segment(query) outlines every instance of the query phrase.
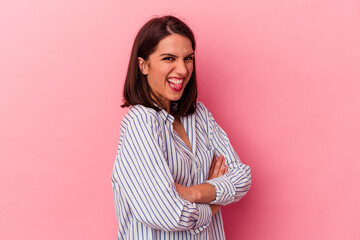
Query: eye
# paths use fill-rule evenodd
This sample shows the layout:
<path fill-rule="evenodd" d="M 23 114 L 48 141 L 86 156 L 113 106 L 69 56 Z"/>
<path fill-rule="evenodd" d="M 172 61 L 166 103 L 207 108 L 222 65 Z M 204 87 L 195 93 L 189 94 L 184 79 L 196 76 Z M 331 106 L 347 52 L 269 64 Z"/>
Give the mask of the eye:
<path fill-rule="evenodd" d="M 186 60 L 193 60 L 193 57 L 191 56 L 186 58 L 184 59 Z"/>
<path fill-rule="evenodd" d="M 167 57 L 163 58 L 163 60 L 174 60 L 174 58 L 172 57 Z"/>

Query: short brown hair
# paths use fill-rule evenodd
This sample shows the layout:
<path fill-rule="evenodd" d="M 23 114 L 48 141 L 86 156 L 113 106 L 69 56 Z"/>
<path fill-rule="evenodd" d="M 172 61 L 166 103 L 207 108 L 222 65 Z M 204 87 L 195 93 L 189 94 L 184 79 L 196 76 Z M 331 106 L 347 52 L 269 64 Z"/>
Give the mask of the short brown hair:
<path fill-rule="evenodd" d="M 166 108 L 165 104 L 153 93 L 148 83 L 146 76 L 141 73 L 138 63 L 138 57 L 148 60 L 149 56 L 155 51 L 158 44 L 163 38 L 175 33 L 188 38 L 191 42 L 193 50 L 195 51 L 195 39 L 192 30 L 183 22 L 179 19 L 170 15 L 154 18 L 148 21 L 139 31 L 136 37 L 133 45 L 127 73 L 123 91 L 124 103 L 120 107 L 127 107 L 138 104 L 152 108 L 158 111 Z M 171 104 L 170 114 L 176 117 L 190 114 L 195 112 L 196 108 L 197 90 L 195 63 L 195 59 L 194 57 L 193 66 L 193 71 L 188 83 L 185 88 L 181 98 L 177 101 L 172 101 Z M 151 96 L 155 97 L 160 108 L 156 106 Z"/>

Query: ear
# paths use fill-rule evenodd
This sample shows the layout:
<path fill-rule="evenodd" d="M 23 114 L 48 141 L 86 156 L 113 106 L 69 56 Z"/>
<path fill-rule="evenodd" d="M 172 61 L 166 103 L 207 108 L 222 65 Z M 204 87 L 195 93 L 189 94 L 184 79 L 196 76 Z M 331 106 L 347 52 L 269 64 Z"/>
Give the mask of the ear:
<path fill-rule="evenodd" d="M 148 67 L 147 63 L 143 58 L 139 57 L 138 58 L 138 62 L 140 70 L 141 71 L 143 75 L 147 75 L 148 73 Z"/>

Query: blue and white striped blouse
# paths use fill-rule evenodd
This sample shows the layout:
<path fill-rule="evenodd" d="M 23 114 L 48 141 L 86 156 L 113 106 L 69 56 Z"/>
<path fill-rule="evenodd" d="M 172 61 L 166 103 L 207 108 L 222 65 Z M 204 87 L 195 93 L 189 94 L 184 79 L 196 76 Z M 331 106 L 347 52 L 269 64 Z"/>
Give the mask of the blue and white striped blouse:
<path fill-rule="evenodd" d="M 216 122 L 212 115 L 202 103 L 198 101 L 196 113 L 180 118 L 187 134 L 191 145 L 191 152 L 173 128 L 174 117 L 163 110 L 158 112 L 140 105 L 132 106 L 122 120 L 118 148 L 111 179 L 113 188 L 116 215 L 118 220 L 118 239 L 155 239 L 168 240 L 213 239 L 218 240 L 225 239 L 221 211 L 213 216 L 209 204 L 198 204 L 182 199 L 175 189 L 174 181 L 185 186 L 190 186 L 207 182 L 215 186 L 216 190 L 216 199 L 210 204 L 226 205 L 239 200 L 248 192 L 251 184 L 250 167 L 242 163 L 230 143 L 226 134 Z M 214 155 L 219 156 L 224 154 L 229 171 L 221 177 L 208 180 L 209 169 Z"/>

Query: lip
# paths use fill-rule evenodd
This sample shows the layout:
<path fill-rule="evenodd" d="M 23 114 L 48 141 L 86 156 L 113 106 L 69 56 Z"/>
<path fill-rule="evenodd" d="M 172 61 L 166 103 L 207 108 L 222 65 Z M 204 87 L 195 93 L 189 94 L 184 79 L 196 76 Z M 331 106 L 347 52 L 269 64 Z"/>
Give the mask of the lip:
<path fill-rule="evenodd" d="M 171 90 L 175 92 L 181 92 L 183 90 L 184 84 L 185 79 L 184 78 L 174 77 L 169 77 L 168 76 L 167 81 Z"/>

